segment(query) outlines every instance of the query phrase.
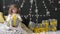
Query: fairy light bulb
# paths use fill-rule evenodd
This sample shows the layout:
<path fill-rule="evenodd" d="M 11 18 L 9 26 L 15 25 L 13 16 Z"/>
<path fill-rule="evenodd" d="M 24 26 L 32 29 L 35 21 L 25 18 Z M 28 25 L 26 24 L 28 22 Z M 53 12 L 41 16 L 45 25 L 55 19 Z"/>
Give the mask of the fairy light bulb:
<path fill-rule="evenodd" d="M 37 14 L 38 10 L 38 9 L 36 9 L 35 11 Z"/>
<path fill-rule="evenodd" d="M 27 20 L 27 16 L 25 15 L 24 16 Z"/>
<path fill-rule="evenodd" d="M 25 0 L 23 0 L 22 5 L 21 3 L 21 8 L 22 8 L 25 2 Z"/>
<path fill-rule="evenodd" d="M 57 2 L 60 4 L 60 1 Z"/>
<path fill-rule="evenodd" d="M 3 6 L 3 9 L 7 7 Z"/>
<path fill-rule="evenodd" d="M 50 14 L 50 12 L 48 10 L 46 13 L 46 16 L 49 16 Z"/>
<path fill-rule="evenodd" d="M 55 11 L 57 11 L 57 8 L 55 8 Z"/>
<path fill-rule="evenodd" d="M 33 0 L 30 0 L 30 3 L 33 4 Z"/>
<path fill-rule="evenodd" d="M 22 2 L 21 9 L 23 7 L 23 3 Z"/>

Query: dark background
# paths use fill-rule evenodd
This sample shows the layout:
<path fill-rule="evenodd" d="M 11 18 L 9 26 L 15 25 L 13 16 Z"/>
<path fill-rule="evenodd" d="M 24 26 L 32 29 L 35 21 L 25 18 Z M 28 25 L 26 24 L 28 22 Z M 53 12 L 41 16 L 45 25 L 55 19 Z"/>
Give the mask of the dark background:
<path fill-rule="evenodd" d="M 26 22 L 27 25 L 29 20 L 30 22 L 29 18 L 30 19 L 29 13 L 30 9 L 29 11 L 31 5 L 30 2 L 30 0 L 25 0 L 25 2 L 22 8 L 20 7 L 23 1 L 23 0 L 16 1 L 14 0 L 5 0 L 5 4 L 3 6 L 3 0 L 0 0 L 0 12 L 1 10 L 4 14 L 5 15 L 9 14 L 8 13 L 8 9 L 10 4 L 14 4 L 14 3 L 19 5 L 19 6 L 21 9 L 21 16 L 23 17 L 28 15 L 28 17 L 26 19 L 28 20 L 25 20 Z M 58 3 L 60 0 L 51 0 L 51 1 L 55 2 L 50 4 L 49 0 L 44 0 L 45 3 L 49 12 L 50 12 L 50 16 L 39 16 L 38 19 L 38 23 L 41 23 L 42 20 L 55 19 L 59 20 L 58 21 L 58 25 L 57 23 L 58 27 L 57 25 L 58 31 L 60 29 L 59 25 L 60 27 L 60 4 Z M 43 4 L 44 6 L 43 2 L 42 4 L 43 0 L 36 0 L 38 9 L 38 14 L 41 15 L 46 15 L 46 8 L 44 8 Z M 35 2 L 33 2 L 32 7 L 32 15 L 34 16 L 31 17 L 33 22 L 37 23 L 36 22 L 36 18 L 37 19 L 35 15 L 36 15 L 35 11 L 36 7 L 35 6 Z M 5 8 L 2 7 L 5 6 Z M 54 9 L 57 8 L 57 10 Z"/>

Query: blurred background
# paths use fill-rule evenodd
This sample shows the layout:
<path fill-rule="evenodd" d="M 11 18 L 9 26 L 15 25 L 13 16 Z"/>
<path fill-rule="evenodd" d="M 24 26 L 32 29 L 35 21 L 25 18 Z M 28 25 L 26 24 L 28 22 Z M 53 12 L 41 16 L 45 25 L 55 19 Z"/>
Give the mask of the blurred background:
<path fill-rule="evenodd" d="M 28 26 L 30 20 L 31 21 L 35 23 L 41 23 L 43 19 L 44 20 L 53 19 L 57 19 L 57 23 L 58 21 L 57 25 L 57 29 L 60 30 L 60 0 L 0 0 L 0 12 L 3 12 L 4 15 L 8 15 L 8 10 L 10 5 L 13 4 L 17 4 L 21 9 L 21 13 L 20 11 L 21 17 L 23 17 L 27 20 L 24 20 L 26 25 Z"/>

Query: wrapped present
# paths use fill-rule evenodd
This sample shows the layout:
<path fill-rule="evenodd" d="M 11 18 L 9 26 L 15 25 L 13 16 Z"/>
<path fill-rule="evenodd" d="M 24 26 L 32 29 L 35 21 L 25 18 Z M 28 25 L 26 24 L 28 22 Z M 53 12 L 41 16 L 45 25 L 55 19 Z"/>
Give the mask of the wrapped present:
<path fill-rule="evenodd" d="M 4 13 L 0 12 L 0 23 L 3 23 L 4 21 L 3 14 Z"/>

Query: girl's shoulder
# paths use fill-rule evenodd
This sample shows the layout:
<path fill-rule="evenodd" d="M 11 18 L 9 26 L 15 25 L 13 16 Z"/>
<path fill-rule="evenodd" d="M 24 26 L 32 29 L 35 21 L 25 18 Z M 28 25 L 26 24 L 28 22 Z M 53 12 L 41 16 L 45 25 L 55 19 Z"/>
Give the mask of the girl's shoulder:
<path fill-rule="evenodd" d="M 7 15 L 10 17 L 13 15 L 9 14 Z M 20 14 L 15 14 L 18 16 L 20 16 Z"/>
<path fill-rule="evenodd" d="M 20 16 L 20 14 L 17 14 L 17 16 Z"/>
<path fill-rule="evenodd" d="M 7 15 L 10 17 L 13 15 L 9 14 Z"/>

